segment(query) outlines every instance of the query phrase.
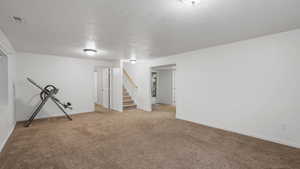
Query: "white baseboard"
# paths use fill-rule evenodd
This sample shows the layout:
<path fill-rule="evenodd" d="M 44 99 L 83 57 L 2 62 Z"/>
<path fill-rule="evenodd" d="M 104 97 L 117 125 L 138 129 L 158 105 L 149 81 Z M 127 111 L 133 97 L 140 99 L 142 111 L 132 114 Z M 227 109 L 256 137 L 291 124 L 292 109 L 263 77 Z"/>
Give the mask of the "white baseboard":
<path fill-rule="evenodd" d="M 35 119 L 35 120 L 40 119 L 44 119 L 56 117 L 66 116 L 62 113 L 58 114 L 54 114 L 46 115 L 41 114 L 41 116 L 37 116 Z M 94 110 L 90 110 L 88 111 L 72 111 L 66 112 L 70 115 L 74 115 L 84 113 L 90 112 L 94 112 Z M 21 119 L 17 119 L 17 122 L 23 122 L 28 120 L 31 115 L 27 117 L 22 117 Z"/>
<path fill-rule="evenodd" d="M 182 120 L 188 121 L 202 125 L 210 127 L 227 131 L 242 135 L 248 136 L 256 138 L 267 141 L 279 144 L 285 145 L 290 147 L 299 148 L 300 148 L 300 143 L 293 142 L 288 140 L 285 140 L 273 137 L 273 138 L 268 137 L 257 133 L 243 132 L 239 131 L 235 129 L 232 129 L 224 127 L 213 126 L 209 124 L 201 123 L 194 120 L 191 120 L 184 118 L 176 116 L 177 119 Z"/>
<path fill-rule="evenodd" d="M 1 143 L 0 144 L 0 151 L 1 153 L 8 140 L 15 128 L 16 124 L 16 122 L 10 130 L 9 130 L 8 134 L 5 138 L 5 140 Z"/>

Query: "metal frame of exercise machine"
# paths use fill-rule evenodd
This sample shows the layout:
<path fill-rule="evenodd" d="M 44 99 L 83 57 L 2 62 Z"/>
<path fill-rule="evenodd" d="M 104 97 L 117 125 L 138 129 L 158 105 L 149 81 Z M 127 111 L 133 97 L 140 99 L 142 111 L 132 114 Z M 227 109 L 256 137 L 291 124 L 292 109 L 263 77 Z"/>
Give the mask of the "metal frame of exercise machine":
<path fill-rule="evenodd" d="M 40 95 L 41 102 L 39 104 L 34 110 L 30 118 L 24 123 L 24 127 L 29 127 L 33 121 L 34 119 L 46 103 L 49 99 L 53 101 L 58 108 L 62 111 L 69 120 L 73 120 L 72 119 L 67 113 L 65 110 L 66 109 L 72 109 L 72 107 L 71 103 L 67 102 L 68 103 L 63 103 L 58 99 L 55 96 L 59 91 L 60 90 L 53 85 L 48 85 L 43 88 L 32 80 L 33 79 L 27 78 L 28 81 L 36 87 L 40 89 L 41 90 Z"/>

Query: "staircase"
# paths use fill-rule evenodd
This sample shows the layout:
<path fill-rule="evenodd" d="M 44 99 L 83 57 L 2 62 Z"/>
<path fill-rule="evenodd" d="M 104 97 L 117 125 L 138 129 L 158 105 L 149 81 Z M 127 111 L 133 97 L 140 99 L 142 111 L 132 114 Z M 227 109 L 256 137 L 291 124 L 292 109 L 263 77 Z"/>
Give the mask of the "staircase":
<path fill-rule="evenodd" d="M 137 106 L 134 102 L 129 94 L 125 88 L 123 86 L 123 110 L 129 110 L 136 109 L 137 107 Z"/>

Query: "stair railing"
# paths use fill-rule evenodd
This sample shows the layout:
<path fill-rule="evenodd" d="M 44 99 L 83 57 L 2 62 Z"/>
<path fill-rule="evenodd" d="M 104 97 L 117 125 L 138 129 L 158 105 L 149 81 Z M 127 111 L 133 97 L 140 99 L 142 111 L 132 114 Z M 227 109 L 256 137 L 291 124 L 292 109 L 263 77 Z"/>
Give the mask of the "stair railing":
<path fill-rule="evenodd" d="M 123 69 L 123 86 L 127 91 L 135 103 L 136 103 L 136 99 L 138 90 L 138 86 L 136 84 L 125 69 Z"/>

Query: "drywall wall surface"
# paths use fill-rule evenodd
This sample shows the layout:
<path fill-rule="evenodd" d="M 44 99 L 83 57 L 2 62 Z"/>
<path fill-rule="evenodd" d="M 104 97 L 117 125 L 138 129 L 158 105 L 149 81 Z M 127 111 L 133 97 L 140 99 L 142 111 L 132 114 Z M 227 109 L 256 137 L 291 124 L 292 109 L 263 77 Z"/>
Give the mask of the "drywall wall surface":
<path fill-rule="evenodd" d="M 123 105 L 122 100 L 123 102 L 123 96 L 122 77 L 122 72 L 121 68 L 113 68 L 112 71 L 112 109 L 116 110 L 117 111 L 122 112 L 123 110 Z"/>
<path fill-rule="evenodd" d="M 112 66 L 112 62 L 80 59 L 48 55 L 25 53 L 18 53 L 16 58 L 17 66 L 16 97 L 16 115 L 18 121 L 27 120 L 30 116 L 34 107 L 40 102 L 39 95 L 40 90 L 35 87 L 26 80 L 28 76 L 42 86 L 49 84 L 55 85 L 60 90 L 57 96 L 61 101 L 73 103 L 73 110 L 68 112 L 71 114 L 94 111 L 94 88 L 94 72 L 97 66 L 103 66 L 107 67 Z M 42 118 L 54 116 L 60 116 L 64 114 L 50 101 L 49 101 L 38 115 L 38 118 Z"/>
<path fill-rule="evenodd" d="M 135 101 L 137 105 L 137 108 L 140 109 L 147 111 L 151 111 L 152 110 L 151 106 L 152 104 L 150 98 L 152 98 L 151 95 L 151 85 L 150 81 L 151 71 L 149 67 L 149 63 L 146 61 L 139 61 L 138 64 L 133 64 L 126 62 L 123 63 L 123 67 L 127 72 L 137 86 L 137 93 L 135 97 Z"/>
<path fill-rule="evenodd" d="M 160 70 L 158 74 L 159 79 L 158 84 L 158 103 L 167 104 L 172 104 L 172 70 Z"/>
<path fill-rule="evenodd" d="M 126 69 L 134 72 L 139 70 L 139 74 L 147 74 L 151 66 L 157 66 L 167 64 L 176 64 L 176 94 L 177 118 L 187 120 L 206 125 L 252 136 L 296 147 L 300 147 L 300 127 L 299 123 L 300 117 L 300 78 L 299 74 L 300 70 L 300 29 L 291 31 L 215 47 L 167 57 L 140 62 L 133 66 L 127 65 Z M 151 98 L 146 94 L 140 96 L 142 107 L 146 109 L 151 109 Z M 151 87 L 149 82 L 150 76 L 135 76 L 135 81 L 146 81 L 143 90 L 148 91 Z"/>
<path fill-rule="evenodd" d="M 7 140 L 11 134 L 15 126 L 14 95 L 14 91 L 15 69 L 15 60 L 14 51 L 8 40 L 2 31 L 0 29 L 0 50 L 6 54 L 8 55 L 5 59 L 6 65 L 5 63 L 6 68 L 5 72 L 5 76 L 7 76 L 7 83 L 5 87 L 7 91 L 6 95 L 5 104 L 0 105 L 0 152 L 1 152 Z M 0 93 L 1 95 L 4 93 Z"/>
<path fill-rule="evenodd" d="M 8 102 L 8 57 L 3 55 L 2 57 L 0 52 L 0 106 L 7 106 Z"/>
<path fill-rule="evenodd" d="M 16 52 L 15 51 L 9 40 L 4 33 L 4 31 L 3 33 L 1 29 L 0 32 L 0 47 L 1 51 L 5 53 L 7 55 L 12 55 Z"/>

